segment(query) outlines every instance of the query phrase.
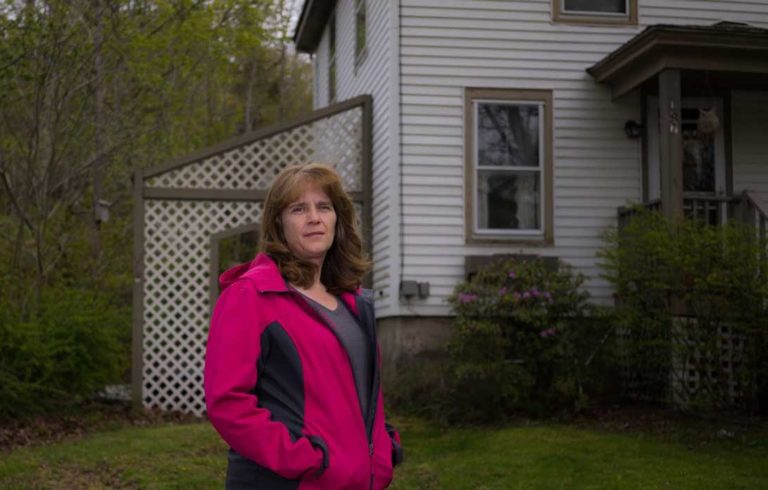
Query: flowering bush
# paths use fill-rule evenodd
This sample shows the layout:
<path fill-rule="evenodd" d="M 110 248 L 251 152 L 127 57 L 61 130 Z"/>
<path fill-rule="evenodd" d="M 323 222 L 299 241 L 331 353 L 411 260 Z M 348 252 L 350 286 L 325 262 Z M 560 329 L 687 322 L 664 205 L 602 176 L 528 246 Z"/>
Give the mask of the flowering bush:
<path fill-rule="evenodd" d="M 548 268 L 544 260 L 508 260 L 497 262 L 482 270 L 470 281 L 459 284 L 449 299 L 455 313 L 455 330 L 449 345 L 451 364 L 449 372 L 450 391 L 457 417 L 484 421 L 500 419 L 511 413 L 521 411 L 534 414 L 556 410 L 579 408 L 586 402 L 589 391 L 588 371 L 598 367 L 596 353 L 607 338 L 608 324 L 600 321 L 595 308 L 588 303 L 588 294 L 580 288 L 583 278 L 561 263 L 555 268 Z"/>

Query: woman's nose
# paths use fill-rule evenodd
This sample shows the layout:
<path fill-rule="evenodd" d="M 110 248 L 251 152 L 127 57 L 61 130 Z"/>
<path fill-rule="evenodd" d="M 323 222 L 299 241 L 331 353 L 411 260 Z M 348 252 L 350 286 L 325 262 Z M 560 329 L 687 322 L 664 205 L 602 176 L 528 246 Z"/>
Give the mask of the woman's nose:
<path fill-rule="evenodd" d="M 308 212 L 307 216 L 310 221 L 314 222 L 319 220 L 320 215 L 317 208 L 313 206 L 308 207 Z"/>

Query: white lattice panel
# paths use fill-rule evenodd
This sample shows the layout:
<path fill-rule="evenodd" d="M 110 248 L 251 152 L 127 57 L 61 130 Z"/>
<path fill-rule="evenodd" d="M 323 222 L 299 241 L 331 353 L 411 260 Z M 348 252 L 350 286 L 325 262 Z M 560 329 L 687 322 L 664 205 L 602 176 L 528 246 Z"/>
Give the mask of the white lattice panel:
<path fill-rule="evenodd" d="M 356 107 L 344 112 L 227 150 L 202 160 L 147 179 L 145 186 L 150 187 L 195 189 L 223 189 L 266 190 L 279 172 L 288 165 L 310 161 L 322 161 L 335 165 L 343 180 L 348 192 L 362 192 L 362 126 L 363 108 Z"/>
<path fill-rule="evenodd" d="M 260 221 L 262 204 L 257 202 L 156 200 L 146 200 L 145 205 L 144 227 L 145 231 L 143 318 L 144 325 L 143 348 L 143 403 L 145 407 L 154 407 L 202 415 L 205 409 L 203 389 L 203 372 L 205 343 L 209 319 L 210 238 L 212 234 L 243 225 Z"/>
<path fill-rule="evenodd" d="M 672 359 L 671 387 L 673 402 L 678 406 L 686 407 L 700 390 L 708 388 L 713 384 L 724 384 L 730 402 L 734 403 L 744 395 L 745 388 L 739 374 L 744 370 L 746 338 L 744 335 L 734 334 L 727 326 L 723 326 L 718 329 L 717 337 L 713 351 L 698 347 L 701 340 L 692 339 L 685 336 L 675 339 L 680 346 L 676 349 Z M 713 363 L 718 363 L 717 369 L 713 369 Z M 717 380 L 718 376 L 724 376 L 725 379 Z"/>

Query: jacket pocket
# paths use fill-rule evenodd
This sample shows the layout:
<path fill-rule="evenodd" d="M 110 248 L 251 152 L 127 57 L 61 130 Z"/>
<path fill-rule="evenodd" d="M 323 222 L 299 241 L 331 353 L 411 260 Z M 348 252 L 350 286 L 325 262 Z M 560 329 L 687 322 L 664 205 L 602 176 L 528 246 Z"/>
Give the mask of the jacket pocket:
<path fill-rule="evenodd" d="M 229 448 L 228 457 L 228 463 L 226 477 L 226 490 L 259 490 L 263 489 L 276 490 L 293 490 L 298 489 L 300 481 L 296 480 L 287 479 L 243 456 Z"/>
<path fill-rule="evenodd" d="M 320 449 L 323 455 L 322 463 L 320 468 L 309 475 L 306 475 L 311 479 L 315 479 L 320 477 L 325 471 L 329 466 L 329 454 L 326 442 L 319 436 L 311 435 L 307 437 L 314 448 Z"/>
<path fill-rule="evenodd" d="M 399 435 L 396 429 L 390 423 L 385 423 L 385 428 L 388 435 L 392 443 L 392 466 L 394 467 L 402 463 L 404 458 L 404 452 L 402 447 L 400 441 Z"/>

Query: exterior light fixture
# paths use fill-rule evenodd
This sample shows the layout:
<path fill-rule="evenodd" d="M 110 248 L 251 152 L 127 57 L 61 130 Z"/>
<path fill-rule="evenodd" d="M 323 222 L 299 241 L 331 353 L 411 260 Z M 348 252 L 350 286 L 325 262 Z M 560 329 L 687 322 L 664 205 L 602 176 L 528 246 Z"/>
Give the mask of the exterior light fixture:
<path fill-rule="evenodd" d="M 628 138 L 633 139 L 639 138 L 642 133 L 643 126 L 637 122 L 633 120 L 629 120 L 625 122 L 624 131 Z"/>

